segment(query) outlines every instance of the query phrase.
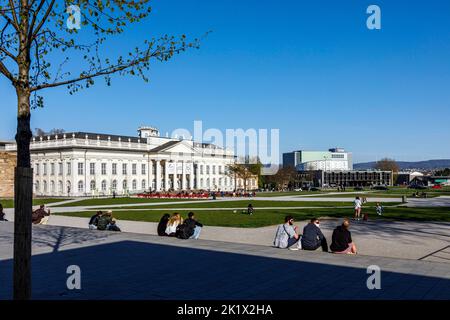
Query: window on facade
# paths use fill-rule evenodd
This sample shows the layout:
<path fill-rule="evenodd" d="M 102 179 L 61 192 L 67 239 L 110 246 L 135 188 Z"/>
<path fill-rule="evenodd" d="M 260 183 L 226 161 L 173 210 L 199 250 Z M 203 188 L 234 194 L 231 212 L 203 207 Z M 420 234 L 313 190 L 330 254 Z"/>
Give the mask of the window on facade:
<path fill-rule="evenodd" d="M 123 190 L 126 190 L 127 188 L 127 180 L 123 180 L 122 187 Z"/>
<path fill-rule="evenodd" d="M 146 188 L 146 180 L 142 180 L 142 182 L 141 186 L 142 190 L 145 190 Z"/>
<path fill-rule="evenodd" d="M 212 170 L 213 174 L 216 174 L 216 166 L 212 166 Z"/>
<path fill-rule="evenodd" d="M 63 192 L 63 183 L 64 182 L 60 181 L 58 183 L 58 192 L 61 193 Z"/>
<path fill-rule="evenodd" d="M 44 192 L 47 192 L 47 182 L 45 181 L 44 180 L 43 185 Z"/>
<path fill-rule="evenodd" d="M 58 165 L 59 169 L 58 167 L 58 175 L 61 176 L 63 175 L 63 164 L 61 161 Z"/>
<path fill-rule="evenodd" d="M 106 175 L 107 173 L 107 165 L 106 163 L 102 163 L 101 166 L 101 173 L 102 175 Z"/>
<path fill-rule="evenodd" d="M 84 164 L 80 162 L 78 164 L 78 175 L 83 175 L 84 173 Z"/>
<path fill-rule="evenodd" d="M 36 172 L 36 175 L 40 175 L 40 164 L 38 164 L 40 163 L 36 164 L 36 170 L 35 168 Z"/>
<path fill-rule="evenodd" d="M 68 162 L 67 165 L 67 175 L 71 175 L 71 162 Z"/>
<path fill-rule="evenodd" d="M 113 175 L 117 175 L 117 165 L 118 164 L 114 163 L 112 165 L 112 173 Z"/>
<path fill-rule="evenodd" d="M 55 182 L 53 181 L 52 180 L 50 184 L 51 186 L 51 192 L 54 193 L 56 191 L 55 186 Z"/>
<path fill-rule="evenodd" d="M 125 175 L 127 174 L 127 164 L 122 164 L 122 174 Z"/>
<path fill-rule="evenodd" d="M 208 164 L 206 167 L 206 174 L 210 174 L 210 167 Z"/>
<path fill-rule="evenodd" d="M 96 184 L 95 180 L 92 180 L 90 183 L 90 190 L 93 191 L 96 189 Z"/>
<path fill-rule="evenodd" d="M 206 181 L 206 187 L 209 188 L 210 188 L 210 181 L 209 177 Z"/>
<path fill-rule="evenodd" d="M 200 188 L 203 188 L 204 186 L 204 180 L 202 179 L 200 179 Z"/>
<path fill-rule="evenodd" d="M 103 180 L 101 183 L 101 188 L 104 193 L 107 189 L 107 184 L 106 180 Z"/>
<path fill-rule="evenodd" d="M 80 180 L 78 183 L 78 192 L 81 193 L 85 190 L 84 189 L 83 181 Z"/>
<path fill-rule="evenodd" d="M 117 190 L 117 182 L 118 181 L 114 180 L 113 179 L 111 187 L 113 191 Z"/>
<path fill-rule="evenodd" d="M 137 173 L 137 164 L 132 164 L 132 175 L 136 175 Z"/>
<path fill-rule="evenodd" d="M 200 165 L 200 174 L 203 174 L 203 165 Z"/>
<path fill-rule="evenodd" d="M 51 175 L 55 175 L 55 164 L 53 163 L 51 163 L 50 166 Z"/>
<path fill-rule="evenodd" d="M 223 166 L 219 166 L 218 168 L 218 172 L 219 174 L 223 174 L 222 167 Z"/>
<path fill-rule="evenodd" d="M 43 175 L 47 175 L 47 163 L 44 163 L 43 166 Z"/>
<path fill-rule="evenodd" d="M 35 191 L 38 192 L 40 188 L 40 186 L 39 181 L 36 181 L 35 186 Z"/>
<path fill-rule="evenodd" d="M 222 178 L 219 178 L 219 186 L 222 187 Z"/>
<path fill-rule="evenodd" d="M 90 163 L 90 173 L 91 175 L 95 175 L 95 163 Z"/>
<path fill-rule="evenodd" d="M 146 174 L 146 164 L 142 164 L 141 167 L 141 174 L 144 175 Z"/>
<path fill-rule="evenodd" d="M 132 182 L 132 190 L 136 190 L 137 188 L 137 182 L 138 181 L 134 180 Z"/>

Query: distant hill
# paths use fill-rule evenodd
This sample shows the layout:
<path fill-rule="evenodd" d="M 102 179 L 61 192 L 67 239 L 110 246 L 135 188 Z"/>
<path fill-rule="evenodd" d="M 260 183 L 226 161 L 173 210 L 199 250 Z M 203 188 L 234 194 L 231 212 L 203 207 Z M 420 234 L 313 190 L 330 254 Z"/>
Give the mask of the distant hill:
<path fill-rule="evenodd" d="M 401 170 L 414 169 L 419 169 L 432 170 L 437 169 L 450 168 L 450 159 L 443 159 L 439 160 L 433 160 L 413 162 L 398 161 L 397 163 Z M 375 168 L 376 162 L 368 162 L 366 163 L 362 163 L 354 164 L 354 170 L 364 170 L 371 169 Z"/>

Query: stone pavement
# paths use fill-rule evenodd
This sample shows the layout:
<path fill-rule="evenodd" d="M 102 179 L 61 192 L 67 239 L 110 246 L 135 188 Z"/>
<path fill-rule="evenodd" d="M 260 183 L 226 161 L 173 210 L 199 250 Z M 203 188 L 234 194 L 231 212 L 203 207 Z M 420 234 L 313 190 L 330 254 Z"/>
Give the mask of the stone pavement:
<path fill-rule="evenodd" d="M 357 245 L 360 253 L 365 255 L 408 259 L 434 261 L 450 263 L 450 257 L 446 252 L 450 242 L 450 222 L 427 222 L 375 220 L 367 222 L 353 222 L 351 228 L 353 239 Z M 266 246 L 272 245 L 276 226 L 271 226 L 260 228 L 238 228 L 205 226 L 201 238 L 207 240 L 216 240 L 226 242 L 261 245 Z M 157 223 L 119 220 L 117 225 L 125 232 L 156 235 Z M 82 228 L 86 230 L 89 219 L 87 218 L 51 215 L 48 225 Z M 330 218 L 321 220 L 321 229 L 330 243 L 333 229 L 343 220 Z M 307 221 L 299 221 L 295 222 L 301 233 Z M 7 209 L 7 218 L 13 222 L 13 210 Z M 201 222 L 201 211 L 197 211 L 197 217 Z"/>
<path fill-rule="evenodd" d="M 195 300 L 236 299 L 398 299 L 450 299 L 450 269 L 448 264 L 426 261 L 419 261 L 381 257 L 336 255 L 318 252 L 291 251 L 256 245 L 206 240 L 181 240 L 140 234 L 101 232 L 75 228 L 48 226 L 33 226 L 33 299 L 191 299 Z M 0 223 L 0 299 L 11 299 L 13 223 Z M 66 270 L 69 265 L 78 265 L 81 269 L 82 291 L 69 291 L 66 286 L 67 275 Z M 368 290 L 366 283 L 368 276 L 367 267 L 371 265 L 378 265 L 381 269 L 381 290 Z"/>

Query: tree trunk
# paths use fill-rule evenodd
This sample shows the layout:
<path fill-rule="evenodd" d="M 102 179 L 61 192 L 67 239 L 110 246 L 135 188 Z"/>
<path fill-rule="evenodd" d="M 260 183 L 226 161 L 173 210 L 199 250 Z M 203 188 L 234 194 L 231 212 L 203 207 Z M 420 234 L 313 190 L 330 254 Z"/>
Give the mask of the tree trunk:
<path fill-rule="evenodd" d="M 14 229 L 14 262 L 13 281 L 14 283 L 13 296 L 15 300 L 27 300 L 31 298 L 31 264 L 32 216 L 32 195 L 33 173 L 31 168 L 30 143 L 32 135 L 30 127 L 30 95 L 28 91 L 17 90 L 18 104 L 18 119 L 16 139 L 17 147 L 17 166 L 15 172 L 15 191 L 14 200 L 15 206 Z"/>

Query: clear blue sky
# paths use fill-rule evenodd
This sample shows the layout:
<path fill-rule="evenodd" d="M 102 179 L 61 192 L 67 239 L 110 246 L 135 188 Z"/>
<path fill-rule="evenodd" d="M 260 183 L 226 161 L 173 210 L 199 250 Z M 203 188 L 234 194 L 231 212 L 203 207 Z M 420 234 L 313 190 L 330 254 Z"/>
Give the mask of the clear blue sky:
<path fill-rule="evenodd" d="M 194 120 L 202 120 L 206 128 L 279 128 L 281 132 L 281 152 L 299 149 L 321 150 L 338 145 L 352 151 L 356 162 L 375 160 L 386 156 L 402 160 L 421 160 L 437 158 L 450 158 L 450 1 L 413 1 L 317 0 L 313 1 L 263 0 L 153 0 L 153 12 L 146 21 L 113 42 L 112 52 L 120 52 L 129 46 L 140 43 L 141 39 L 166 33 L 199 36 L 209 30 L 213 32 L 203 41 L 201 49 L 188 52 L 167 63 L 154 63 L 150 74 L 151 82 L 147 84 L 137 78 L 113 77 L 112 87 L 107 87 L 100 81 L 92 88 L 71 96 L 62 88 L 44 91 L 46 107 L 32 112 L 32 128 L 63 128 L 67 131 L 82 131 L 134 135 L 139 124 L 149 124 L 159 127 L 163 133 L 179 128 L 192 129 Z M 15 128 L 15 94 L 11 86 L 1 77 L 0 84 L 0 139 L 13 139 Z M 382 11 L 382 31 L 371 31 L 366 28 L 366 8 L 371 4 L 378 4 Z"/>

